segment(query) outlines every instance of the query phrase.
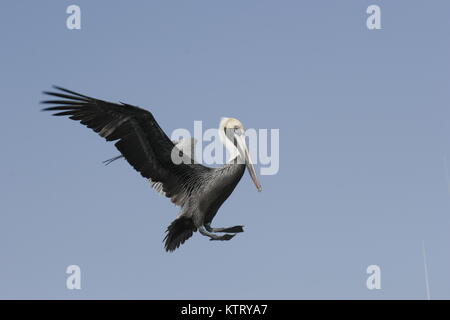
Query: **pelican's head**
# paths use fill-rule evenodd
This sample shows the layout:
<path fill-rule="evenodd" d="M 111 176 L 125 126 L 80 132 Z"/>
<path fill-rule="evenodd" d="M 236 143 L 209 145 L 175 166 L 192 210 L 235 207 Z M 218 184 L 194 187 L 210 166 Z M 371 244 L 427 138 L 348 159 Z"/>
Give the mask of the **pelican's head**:
<path fill-rule="evenodd" d="M 230 161 L 235 160 L 236 157 L 239 157 L 244 160 L 247 167 L 250 175 L 258 191 L 262 191 L 262 188 L 253 165 L 246 143 L 245 138 L 245 130 L 243 124 L 238 120 L 234 118 L 230 118 L 222 117 L 219 128 L 219 135 L 222 141 L 230 153 Z"/>

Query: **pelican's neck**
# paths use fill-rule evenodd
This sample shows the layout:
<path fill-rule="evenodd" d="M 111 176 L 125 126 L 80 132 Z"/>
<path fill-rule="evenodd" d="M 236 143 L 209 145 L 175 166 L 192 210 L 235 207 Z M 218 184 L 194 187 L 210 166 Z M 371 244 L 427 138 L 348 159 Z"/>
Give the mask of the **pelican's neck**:
<path fill-rule="evenodd" d="M 230 153 L 230 157 L 228 161 L 226 162 L 229 163 L 234 163 L 237 158 L 240 157 L 240 153 L 238 152 L 237 148 L 233 148 L 232 150 L 230 149 L 228 149 L 229 153 Z M 231 151 L 233 150 L 233 152 Z"/>
<path fill-rule="evenodd" d="M 240 156 L 238 149 L 233 143 L 226 135 L 223 129 L 222 130 L 222 126 L 220 126 L 219 129 L 219 137 L 221 141 L 225 146 L 229 154 L 229 159 L 226 163 L 230 163 L 236 159 Z"/>

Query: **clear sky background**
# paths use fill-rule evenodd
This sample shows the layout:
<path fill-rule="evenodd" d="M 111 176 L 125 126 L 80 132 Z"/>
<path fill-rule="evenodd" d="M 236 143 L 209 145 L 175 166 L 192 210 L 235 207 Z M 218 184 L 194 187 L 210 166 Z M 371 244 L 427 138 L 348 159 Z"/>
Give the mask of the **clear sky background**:
<path fill-rule="evenodd" d="M 360 299 L 426 298 L 422 242 L 426 245 L 431 298 L 450 298 L 450 201 L 447 169 L 450 165 L 450 76 L 450 1 L 365 1 L 273 1 L 83 1 L 0 1 L 0 86 L 1 90 L 0 213 L 0 298 L 122 298 L 177 299 L 181 298 Z M 164 231 L 179 210 L 151 189 L 146 181 L 122 160 L 105 168 L 100 162 L 117 154 L 115 147 L 75 122 L 40 112 L 41 92 L 54 84 L 110 101 L 122 101 L 148 108 L 168 133 L 177 128 L 192 128 L 194 120 L 203 120 L 205 127 L 217 127 L 221 116 L 237 117 L 249 128 L 280 128 L 280 170 L 277 175 L 260 177 L 264 192 L 258 194 L 247 173 L 213 220 L 216 226 L 246 225 L 246 231 L 227 242 L 212 242 L 197 233 L 176 252 L 167 254 L 163 248 Z M 366 8 L 373 3 L 382 6 L 382 30 L 369 31 L 366 26 Z M 72 3 L 82 7 L 82 30 L 67 30 L 65 9 Z M 66 268 L 73 263 L 82 269 L 82 290 L 66 290 Z M 372 264 L 381 266 L 382 290 L 366 289 L 366 267 Z"/>

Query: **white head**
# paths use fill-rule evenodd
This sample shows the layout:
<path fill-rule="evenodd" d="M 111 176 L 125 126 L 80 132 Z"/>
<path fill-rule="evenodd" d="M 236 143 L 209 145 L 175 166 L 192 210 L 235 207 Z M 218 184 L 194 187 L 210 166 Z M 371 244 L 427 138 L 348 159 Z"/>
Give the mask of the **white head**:
<path fill-rule="evenodd" d="M 236 161 L 236 159 L 238 163 L 245 163 L 247 167 L 251 177 L 259 192 L 262 188 L 253 165 L 245 140 L 245 130 L 243 124 L 238 120 L 234 118 L 230 118 L 222 117 L 219 128 L 219 136 L 222 142 L 230 154 L 230 158 L 229 162 Z"/>

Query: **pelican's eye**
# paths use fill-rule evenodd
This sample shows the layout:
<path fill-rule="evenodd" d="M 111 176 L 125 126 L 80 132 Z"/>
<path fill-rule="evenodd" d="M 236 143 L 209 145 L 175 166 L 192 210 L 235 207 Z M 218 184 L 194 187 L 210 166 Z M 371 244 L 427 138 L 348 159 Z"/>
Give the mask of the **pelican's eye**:
<path fill-rule="evenodd" d="M 243 133 L 243 131 L 241 127 L 237 126 L 236 125 L 233 129 L 234 133 L 240 135 L 244 134 Z"/>

